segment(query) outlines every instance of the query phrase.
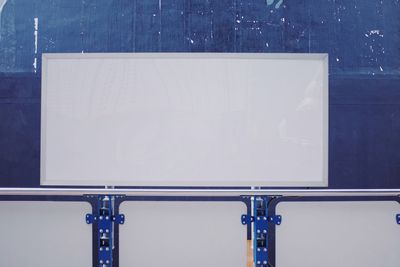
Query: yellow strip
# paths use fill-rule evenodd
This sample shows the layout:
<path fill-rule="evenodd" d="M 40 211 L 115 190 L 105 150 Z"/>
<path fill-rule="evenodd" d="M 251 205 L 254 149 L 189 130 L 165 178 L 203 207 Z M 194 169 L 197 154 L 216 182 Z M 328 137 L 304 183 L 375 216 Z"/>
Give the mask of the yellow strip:
<path fill-rule="evenodd" d="M 247 240 L 247 267 L 251 267 L 255 266 L 253 264 L 253 253 L 252 244 L 252 240 Z"/>

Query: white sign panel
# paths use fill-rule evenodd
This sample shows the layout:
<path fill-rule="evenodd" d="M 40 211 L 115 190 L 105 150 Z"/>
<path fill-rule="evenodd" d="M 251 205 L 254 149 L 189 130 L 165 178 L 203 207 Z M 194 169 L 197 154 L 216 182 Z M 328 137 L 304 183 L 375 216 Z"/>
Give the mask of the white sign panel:
<path fill-rule="evenodd" d="M 357 266 L 374 267 L 378 266 L 393 267 L 399 266 L 400 260 L 400 227 L 396 221 L 396 214 L 400 213 L 400 206 L 398 202 L 392 201 L 367 201 L 363 202 L 280 202 L 276 209 L 276 213 L 282 216 L 282 224 L 276 227 L 276 267 L 296 267 L 300 266 L 315 267 L 338 267 L 352 267 Z"/>
<path fill-rule="evenodd" d="M 327 55 L 313 54 L 160 54 L 44 54 L 42 78 L 42 113 L 41 184 L 47 185 L 201 186 L 327 186 L 328 138 L 328 78 Z"/>

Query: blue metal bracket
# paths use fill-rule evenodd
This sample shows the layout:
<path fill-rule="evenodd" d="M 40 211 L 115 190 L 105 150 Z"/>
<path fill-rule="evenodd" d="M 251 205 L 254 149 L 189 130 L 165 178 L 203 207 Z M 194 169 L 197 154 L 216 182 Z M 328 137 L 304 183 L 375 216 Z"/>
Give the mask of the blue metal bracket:
<path fill-rule="evenodd" d="M 280 215 L 275 215 L 273 216 L 267 216 L 267 221 L 275 224 L 276 225 L 280 225 L 282 221 L 282 216 Z M 247 225 L 253 223 L 254 221 L 254 216 L 246 215 L 248 214 L 243 214 L 241 217 L 241 221 L 243 225 Z"/>
<path fill-rule="evenodd" d="M 400 224 L 400 214 L 397 214 L 396 216 L 396 220 L 397 224 Z"/>
<path fill-rule="evenodd" d="M 254 223 L 254 216 L 246 215 L 248 214 L 243 214 L 241 217 L 241 222 L 243 225 L 247 225 L 252 223 L 253 221 Z"/>
<path fill-rule="evenodd" d="M 269 222 L 271 222 L 275 224 L 276 225 L 280 225 L 282 221 L 282 216 L 280 215 L 276 215 L 268 217 Z"/>
<path fill-rule="evenodd" d="M 124 214 L 118 214 L 118 215 L 111 217 L 114 219 L 112 220 L 119 224 L 124 224 L 125 220 L 125 218 Z"/>
<path fill-rule="evenodd" d="M 97 223 L 98 235 L 97 234 L 98 246 L 98 267 L 111 267 L 113 263 L 113 253 L 114 245 L 113 241 L 114 231 L 114 223 L 123 224 L 125 221 L 125 216 L 122 214 L 114 214 L 114 196 L 98 196 L 98 209 L 95 214 L 86 214 L 85 218 L 87 224 L 92 224 Z"/>

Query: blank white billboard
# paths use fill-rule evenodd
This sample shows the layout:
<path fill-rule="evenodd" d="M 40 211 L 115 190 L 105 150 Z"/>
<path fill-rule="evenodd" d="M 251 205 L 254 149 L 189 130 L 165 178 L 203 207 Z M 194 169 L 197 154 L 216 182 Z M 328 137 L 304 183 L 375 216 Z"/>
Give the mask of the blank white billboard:
<path fill-rule="evenodd" d="M 44 54 L 42 76 L 41 183 L 45 185 L 184 186 L 326 186 L 328 169 L 328 57 L 324 54 L 238 54 L 172 53 L 112 54 Z"/>

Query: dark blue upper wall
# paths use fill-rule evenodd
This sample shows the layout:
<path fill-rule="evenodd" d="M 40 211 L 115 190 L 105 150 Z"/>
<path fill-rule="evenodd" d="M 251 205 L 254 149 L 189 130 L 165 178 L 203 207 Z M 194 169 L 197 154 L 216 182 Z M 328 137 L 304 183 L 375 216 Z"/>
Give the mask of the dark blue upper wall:
<path fill-rule="evenodd" d="M 359 0 L 207 0 L 6 0 L 0 0 L 0 8 L 4 4 L 0 14 L 0 186 L 39 186 L 40 118 L 40 81 L 41 53 L 56 52 L 167 52 L 317 52 L 330 53 L 330 184 L 332 188 L 349 188 L 400 187 L 400 99 L 400 0 L 371 1 Z M 37 22 L 37 37 L 35 41 L 35 18 Z"/>
<path fill-rule="evenodd" d="M 294 1 L 280 0 L 104 0 L 1 0 L 5 2 L 1 15 L 0 42 L 0 72 L 32 72 L 34 57 L 40 58 L 41 52 L 148 52 L 152 51 L 211 52 L 320 52 L 329 53 L 331 60 L 331 73 L 399 74 L 400 58 L 399 46 L 400 42 L 400 0 L 375 1 L 355 0 L 298 0 Z M 35 54 L 34 17 L 38 19 L 38 31 L 37 54 Z"/>

